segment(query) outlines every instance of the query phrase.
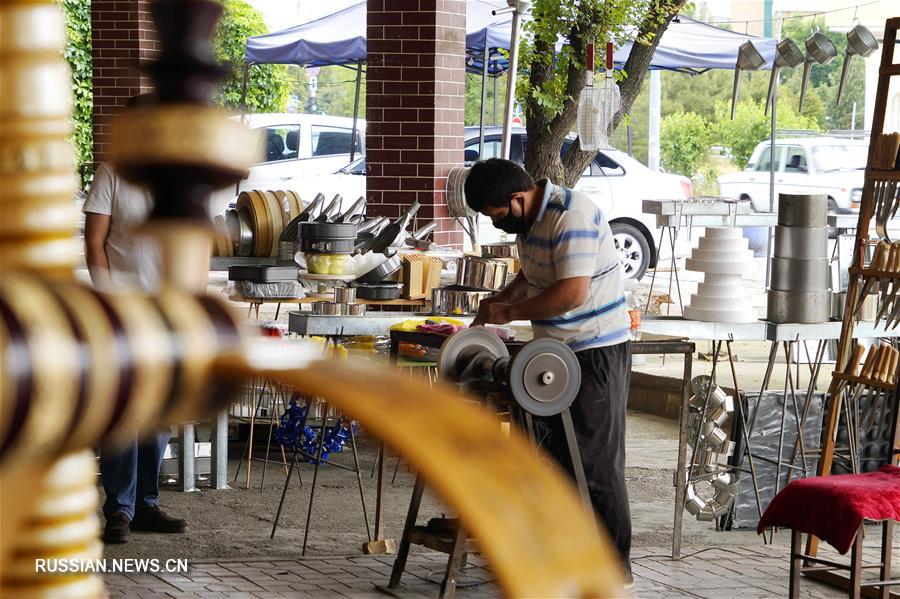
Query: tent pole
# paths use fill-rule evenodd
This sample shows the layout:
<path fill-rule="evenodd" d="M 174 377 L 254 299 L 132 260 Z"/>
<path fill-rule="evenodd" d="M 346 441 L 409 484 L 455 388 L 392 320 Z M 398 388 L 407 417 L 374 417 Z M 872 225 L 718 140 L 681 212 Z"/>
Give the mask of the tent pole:
<path fill-rule="evenodd" d="M 518 46 L 520 34 L 520 22 L 521 14 L 527 6 L 527 2 L 516 1 L 513 5 L 512 16 L 511 39 L 509 54 L 509 59 L 506 102 L 505 107 L 501 150 L 502 158 L 510 159 L 510 152 L 511 130 L 515 97 L 516 76 L 518 59 Z"/>
<path fill-rule="evenodd" d="M 357 61 L 357 67 L 355 87 L 354 109 L 352 127 L 352 135 L 350 147 L 350 162 L 353 162 L 355 158 L 355 154 L 357 133 L 357 125 L 359 109 L 361 82 L 362 60 Z"/>
<path fill-rule="evenodd" d="M 484 159 L 485 119 L 485 108 L 487 92 L 486 84 L 489 72 L 489 49 L 487 43 L 487 35 L 485 35 L 485 45 L 483 53 L 483 65 L 481 97 L 481 103 L 479 117 L 479 159 Z"/>
<path fill-rule="evenodd" d="M 497 102 L 498 96 L 498 87 L 499 73 L 493 78 L 493 98 L 492 102 L 493 110 L 493 116 L 492 123 L 495 127 L 498 123 L 498 114 L 497 110 L 498 106 Z"/>
<path fill-rule="evenodd" d="M 771 109 L 769 159 L 770 159 L 769 186 L 769 212 L 774 212 L 775 202 L 775 147 L 776 123 L 778 77 L 776 75 L 773 85 L 771 101 Z M 766 259 L 766 275 L 765 280 L 767 290 L 770 283 L 770 270 L 773 230 L 771 226 L 767 230 Z"/>
<path fill-rule="evenodd" d="M 661 70 L 650 70 L 649 104 L 648 151 L 648 169 L 659 172 L 661 155 L 660 146 L 661 116 Z"/>
<path fill-rule="evenodd" d="M 245 62 L 243 69 L 242 83 L 241 104 L 241 122 L 247 122 L 247 98 L 249 74 L 249 70 L 253 63 Z"/>

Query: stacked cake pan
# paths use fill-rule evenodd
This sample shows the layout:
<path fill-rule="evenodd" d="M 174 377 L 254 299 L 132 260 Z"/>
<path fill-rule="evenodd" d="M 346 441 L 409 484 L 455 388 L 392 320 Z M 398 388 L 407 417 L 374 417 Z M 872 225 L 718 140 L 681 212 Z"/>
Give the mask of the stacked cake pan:
<path fill-rule="evenodd" d="M 777 323 L 817 323 L 829 320 L 830 312 L 829 272 L 827 252 L 827 197 L 823 195 L 791 194 L 779 194 L 778 223 L 775 228 L 773 256 L 771 260 L 771 276 L 768 294 L 768 320 Z"/>

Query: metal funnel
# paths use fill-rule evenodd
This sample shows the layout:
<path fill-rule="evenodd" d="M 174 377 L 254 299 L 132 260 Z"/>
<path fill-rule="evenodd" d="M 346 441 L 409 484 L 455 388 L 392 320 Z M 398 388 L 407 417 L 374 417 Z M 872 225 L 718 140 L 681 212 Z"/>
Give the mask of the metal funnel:
<path fill-rule="evenodd" d="M 733 94 L 731 110 L 731 119 L 734 119 L 739 89 L 741 72 L 747 70 L 757 70 L 765 66 L 766 62 L 764 58 L 755 47 L 751 41 L 747 41 L 740 46 L 736 63 L 733 88 Z"/>
<path fill-rule="evenodd" d="M 877 40 L 870 30 L 861 24 L 858 24 L 847 33 L 847 47 L 837 94 L 836 104 L 840 102 L 842 95 L 846 78 L 849 70 L 850 60 L 853 55 L 868 56 L 878 49 L 878 44 Z"/>
<path fill-rule="evenodd" d="M 835 45 L 827 36 L 820 32 L 816 32 L 809 37 L 805 42 L 807 54 L 805 60 L 799 105 L 798 111 L 802 112 L 803 105 L 807 88 L 812 64 L 817 63 L 823 65 L 830 63 L 837 56 L 837 51 Z"/>
<path fill-rule="evenodd" d="M 785 67 L 790 68 L 795 68 L 804 62 L 804 56 L 802 51 L 798 45 L 790 38 L 786 38 L 777 44 L 776 49 L 776 53 L 769 84 L 765 109 L 765 114 L 768 114 L 771 102 L 774 100 L 774 94 L 776 82 L 781 68 Z"/>

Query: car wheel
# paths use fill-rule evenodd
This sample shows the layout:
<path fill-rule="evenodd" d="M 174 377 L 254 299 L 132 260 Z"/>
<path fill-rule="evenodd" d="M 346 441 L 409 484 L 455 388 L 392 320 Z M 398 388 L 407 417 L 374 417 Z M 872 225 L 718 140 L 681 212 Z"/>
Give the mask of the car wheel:
<path fill-rule="evenodd" d="M 829 196 L 827 199 L 827 207 L 828 213 L 839 213 L 841 212 L 835 199 Z"/>
<path fill-rule="evenodd" d="M 649 243 L 643 234 L 634 226 L 626 223 L 614 222 L 611 226 L 615 248 L 621 265 L 624 277 L 640 280 L 648 268 L 650 256 Z"/>

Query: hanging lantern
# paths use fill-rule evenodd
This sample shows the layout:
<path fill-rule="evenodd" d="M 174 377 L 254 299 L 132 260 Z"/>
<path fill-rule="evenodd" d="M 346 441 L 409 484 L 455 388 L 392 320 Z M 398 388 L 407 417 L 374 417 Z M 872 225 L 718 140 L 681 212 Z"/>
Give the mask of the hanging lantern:
<path fill-rule="evenodd" d="M 765 59 L 756 48 L 751 41 L 747 41 L 740 46 L 735 69 L 731 110 L 731 119 L 733 120 L 735 116 L 736 106 L 738 98 L 740 82 L 740 78 L 743 71 L 747 71 L 758 70 L 767 64 Z"/>
<path fill-rule="evenodd" d="M 835 45 L 827 36 L 820 32 L 816 32 L 807 39 L 805 43 L 807 54 L 805 60 L 798 111 L 802 112 L 803 105 L 808 84 L 812 64 L 817 63 L 821 65 L 826 65 L 832 61 L 837 55 L 837 51 Z"/>
<path fill-rule="evenodd" d="M 609 140 L 609 129 L 613 119 L 621 104 L 619 89 L 614 80 L 613 73 L 613 50 L 611 41 L 606 47 L 606 74 L 600 86 L 594 85 L 594 43 L 588 44 L 586 60 L 586 85 L 581 94 L 578 107 L 576 124 L 581 149 L 585 151 L 593 151 L 611 147 Z"/>
<path fill-rule="evenodd" d="M 864 58 L 869 56 L 878 49 L 878 43 L 875 37 L 870 30 L 861 24 L 858 24 L 847 33 L 847 44 L 846 53 L 842 69 L 836 101 L 838 105 L 842 97 L 845 82 L 849 69 L 850 60 L 853 55 L 858 55 Z"/>
<path fill-rule="evenodd" d="M 776 53 L 769 84 L 765 108 L 765 113 L 767 116 L 770 105 L 775 99 L 775 88 L 779 73 L 781 68 L 795 68 L 804 62 L 804 56 L 802 51 L 796 43 L 788 37 L 778 43 L 776 47 Z"/>

